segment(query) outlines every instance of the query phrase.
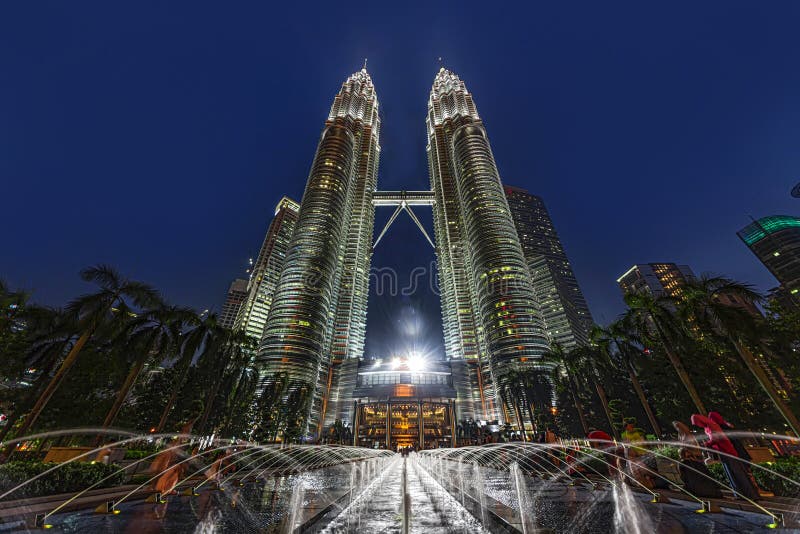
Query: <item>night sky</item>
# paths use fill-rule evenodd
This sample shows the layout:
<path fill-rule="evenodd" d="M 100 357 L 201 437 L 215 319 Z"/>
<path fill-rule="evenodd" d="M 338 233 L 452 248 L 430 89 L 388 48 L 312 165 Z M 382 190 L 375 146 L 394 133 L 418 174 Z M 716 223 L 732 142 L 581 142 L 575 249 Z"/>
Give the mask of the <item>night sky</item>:
<path fill-rule="evenodd" d="M 466 82 L 484 119 L 503 181 L 544 197 L 597 322 L 609 322 L 623 309 L 616 278 L 635 262 L 670 261 L 689 264 L 696 272 L 724 273 L 766 290 L 776 283 L 735 235 L 751 215 L 796 214 L 800 205 L 788 192 L 800 178 L 800 2 L 537 2 L 514 8 L 507 2 L 433 4 L 418 8 L 380 7 L 381 3 L 191 2 L 5 2 L 0 8 L 0 223 L 3 229 L 0 276 L 13 286 L 30 290 L 37 302 L 58 306 L 89 288 L 77 278 L 80 268 L 102 262 L 158 287 L 173 303 L 218 310 L 231 279 L 243 275 L 248 257 L 255 257 L 277 201 L 285 194 L 300 199 L 322 126 L 339 85 L 367 58 L 383 111 L 380 189 L 427 189 L 425 118 L 428 94 L 441 59 Z M 387 352 L 417 340 L 435 347 L 441 340 L 438 299 L 428 289 L 407 297 L 371 297 L 368 352 Z M 404 281 L 415 266 L 428 266 L 434 253 L 405 216 L 377 249 L 373 266 L 396 268 Z M 384 207 L 375 218 L 378 230 L 392 211 Z M 431 229 L 429 209 L 416 210 Z"/>

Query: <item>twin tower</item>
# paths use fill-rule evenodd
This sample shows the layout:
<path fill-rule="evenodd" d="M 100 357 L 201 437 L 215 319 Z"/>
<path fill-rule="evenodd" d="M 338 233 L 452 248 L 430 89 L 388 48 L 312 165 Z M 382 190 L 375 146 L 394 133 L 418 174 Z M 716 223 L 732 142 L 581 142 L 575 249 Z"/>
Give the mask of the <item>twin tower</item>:
<path fill-rule="evenodd" d="M 404 203 L 403 194 L 392 196 L 376 191 L 380 151 L 380 122 L 376 90 L 365 68 L 347 78 L 336 96 L 320 138 L 259 347 L 257 359 L 265 383 L 282 373 L 293 389 L 303 388 L 307 405 L 303 407 L 312 430 L 336 419 L 350 420 L 353 381 L 339 375 L 347 362 L 363 357 L 374 225 L 374 205 L 380 196 Z M 485 130 L 473 100 L 463 81 L 455 74 L 443 68 L 437 73 L 430 94 L 426 121 L 428 137 L 427 153 L 431 190 L 424 195 L 432 206 L 446 357 L 464 370 L 455 382 L 457 419 L 505 420 L 500 395 L 504 378 L 516 366 L 535 365 L 548 346 L 527 266 Z"/>

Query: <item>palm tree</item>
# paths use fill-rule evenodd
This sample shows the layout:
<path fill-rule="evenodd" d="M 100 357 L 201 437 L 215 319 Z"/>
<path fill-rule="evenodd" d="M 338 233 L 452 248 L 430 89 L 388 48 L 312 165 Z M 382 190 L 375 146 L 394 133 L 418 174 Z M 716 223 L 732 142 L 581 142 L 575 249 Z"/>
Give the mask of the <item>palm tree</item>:
<path fill-rule="evenodd" d="M 21 437 L 36 421 L 68 372 L 74 365 L 82 349 L 103 324 L 108 322 L 109 317 L 116 310 L 118 320 L 123 321 L 132 313 L 128 301 L 138 307 L 149 307 L 159 300 L 157 291 L 143 283 L 125 279 L 111 267 L 104 265 L 86 268 L 81 273 L 81 278 L 85 281 L 94 283 L 100 287 L 99 291 L 82 296 L 68 305 L 67 311 L 73 315 L 78 323 L 80 335 L 74 343 L 58 369 L 27 415 L 17 434 Z"/>
<path fill-rule="evenodd" d="M 0 278 L 0 334 L 7 332 L 14 326 L 17 319 L 25 310 L 29 295 L 22 291 L 12 291 L 4 281 Z"/>
<path fill-rule="evenodd" d="M 103 423 L 103 429 L 110 427 L 113 423 L 146 364 L 152 360 L 160 361 L 172 356 L 180 341 L 180 337 L 186 325 L 196 321 L 197 316 L 192 310 L 159 303 L 156 307 L 147 310 L 133 318 L 120 333 L 116 341 L 121 342 L 122 350 L 135 354 L 128 374 L 118 392 L 114 403 L 108 412 Z"/>
<path fill-rule="evenodd" d="M 763 298 L 748 285 L 723 277 L 702 276 L 698 279 L 690 281 L 684 289 L 680 303 L 680 311 L 690 330 L 701 336 L 706 332 L 719 335 L 730 343 L 793 431 L 796 435 L 800 435 L 800 422 L 797 417 L 785 402 L 769 378 L 763 366 L 756 359 L 750 347 L 763 346 L 763 339 L 760 335 L 758 319 L 743 306 L 732 305 L 730 297 L 737 301 L 751 304 L 759 301 Z"/>
<path fill-rule="evenodd" d="M 288 386 L 288 375 L 283 372 L 275 374 L 263 387 L 263 390 L 258 398 L 256 402 L 256 435 L 257 439 L 271 442 L 275 442 L 280 429 L 281 421 L 281 412 L 278 408 L 287 392 Z"/>
<path fill-rule="evenodd" d="M 545 423 L 545 419 L 549 414 L 549 409 L 553 396 L 554 384 L 552 376 L 552 365 L 541 364 L 531 365 L 525 367 L 520 370 L 523 389 L 527 407 L 529 412 L 532 426 L 534 433 L 538 431 L 539 423 Z"/>
<path fill-rule="evenodd" d="M 8 416 L 5 426 L 0 431 L 0 442 L 12 430 L 22 414 L 31 406 L 37 397 L 47 384 L 51 375 L 56 369 L 59 363 L 75 342 L 74 333 L 76 329 L 74 318 L 61 310 L 34 306 L 27 306 L 24 311 L 25 331 L 27 335 L 24 353 L 19 355 L 24 361 L 24 369 L 32 369 L 39 373 L 36 379 L 26 392 L 14 401 L 13 409 Z"/>
<path fill-rule="evenodd" d="M 523 408 L 526 402 L 525 395 L 524 378 L 519 369 L 515 367 L 505 372 L 501 379 L 501 393 L 506 403 L 510 405 L 514 409 L 516 418 L 522 435 L 523 441 L 527 441 L 527 436 L 525 428 L 523 414 L 525 410 Z M 532 411 L 528 408 L 530 419 L 533 426 L 533 416 Z"/>
<path fill-rule="evenodd" d="M 609 361 L 618 362 L 627 373 L 657 438 L 661 436 L 662 432 L 653 410 L 646 396 L 639 380 L 634 361 L 635 356 L 641 352 L 640 346 L 641 342 L 634 329 L 623 318 L 609 324 L 606 328 L 596 327 L 597 336 L 600 341 L 600 347 L 605 351 Z M 616 348 L 616 352 L 612 354 L 612 346 Z"/>
<path fill-rule="evenodd" d="M 284 443 L 290 443 L 298 440 L 303 436 L 308 416 L 308 410 L 311 399 L 308 387 L 304 384 L 300 384 L 296 387 L 289 386 L 289 390 L 283 410 L 285 414 Z"/>
<path fill-rule="evenodd" d="M 174 363 L 174 367 L 177 371 L 170 396 L 167 400 L 158 423 L 155 428 L 155 432 L 161 432 L 165 427 L 171 412 L 186 382 L 190 368 L 195 361 L 201 361 L 206 357 L 214 354 L 222 341 L 217 334 L 221 328 L 218 324 L 216 315 L 212 314 L 202 319 L 198 317 L 193 320 L 193 327 L 183 335 L 177 353 L 177 359 Z"/>
<path fill-rule="evenodd" d="M 234 418 L 238 410 L 248 410 L 253 407 L 253 402 L 259 376 L 255 369 L 252 366 L 250 360 L 250 354 L 245 351 L 241 351 L 242 358 L 237 361 L 232 361 L 230 365 L 231 370 L 228 374 L 228 381 L 225 383 L 231 386 L 223 389 L 228 391 L 226 398 L 225 416 L 221 425 L 222 431 L 229 433 L 234 425 Z"/>
<path fill-rule="evenodd" d="M 570 351 L 570 356 L 575 359 L 579 369 L 583 369 L 583 374 L 588 377 L 593 384 L 611 429 L 611 431 L 615 438 L 618 438 L 618 430 L 612 415 L 607 394 L 605 388 L 600 380 L 601 372 L 600 367 L 609 364 L 606 360 L 605 354 L 600 348 L 595 340 L 597 336 L 596 330 L 592 330 L 591 334 L 593 345 L 589 346 L 580 346 L 575 348 Z"/>
<path fill-rule="evenodd" d="M 13 292 L 0 278 L 0 353 L 3 357 L 0 363 L 0 373 L 9 378 L 24 372 L 25 364 L 25 358 L 28 347 L 28 336 L 24 326 L 24 316 L 28 309 L 27 304 L 27 295 L 22 292 Z"/>
<path fill-rule="evenodd" d="M 672 366 L 689 395 L 697 410 L 703 414 L 708 413 L 702 401 L 698 392 L 675 349 L 674 345 L 668 332 L 675 333 L 676 329 L 674 314 L 674 299 L 667 297 L 655 297 L 646 293 L 631 293 L 624 297 L 629 309 L 627 320 L 634 324 L 644 337 L 654 337 L 659 342 Z M 654 329 L 655 337 L 650 331 Z"/>
<path fill-rule="evenodd" d="M 565 350 L 563 346 L 557 342 L 553 342 L 550 346 L 550 348 L 543 356 L 542 361 L 553 363 L 554 372 L 563 372 L 567 378 L 568 388 L 577 412 L 584 435 L 588 435 L 589 430 L 583 406 L 580 400 L 577 379 L 579 372 L 579 364 L 578 360 Z"/>
<path fill-rule="evenodd" d="M 208 394 L 204 412 L 197 425 L 197 433 L 203 433 L 213 408 L 227 369 L 231 362 L 242 362 L 249 359 L 249 354 L 253 353 L 256 347 L 255 338 L 247 335 L 242 331 L 234 331 L 218 326 L 212 335 L 220 337 L 221 343 L 214 343 L 218 350 L 212 355 L 208 355 L 205 360 L 209 364 L 212 374 L 212 386 Z"/>

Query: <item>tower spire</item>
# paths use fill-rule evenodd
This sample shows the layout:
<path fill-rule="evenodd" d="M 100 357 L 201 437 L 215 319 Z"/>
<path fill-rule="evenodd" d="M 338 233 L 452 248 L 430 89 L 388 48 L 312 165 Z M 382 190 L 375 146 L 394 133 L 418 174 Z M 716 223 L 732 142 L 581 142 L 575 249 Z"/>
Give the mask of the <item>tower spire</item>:
<path fill-rule="evenodd" d="M 365 57 L 364 59 L 364 63 L 362 69 L 366 71 L 367 67 L 367 64 L 368 58 Z"/>

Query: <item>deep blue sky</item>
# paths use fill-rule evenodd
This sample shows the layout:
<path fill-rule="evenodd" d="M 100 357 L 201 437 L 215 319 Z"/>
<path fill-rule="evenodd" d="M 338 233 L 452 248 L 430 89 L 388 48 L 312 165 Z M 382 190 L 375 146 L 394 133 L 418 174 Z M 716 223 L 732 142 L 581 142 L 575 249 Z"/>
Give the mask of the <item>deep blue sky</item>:
<path fill-rule="evenodd" d="M 32 290 L 37 301 L 58 305 L 86 289 L 76 275 L 83 266 L 103 262 L 159 287 L 170 300 L 200 308 L 219 307 L 230 280 L 243 272 L 247 258 L 256 254 L 276 201 L 284 194 L 301 196 L 320 129 L 339 85 L 366 57 L 381 101 L 383 119 L 381 189 L 427 187 L 424 122 L 428 93 L 440 57 L 467 82 L 487 127 L 503 181 L 527 188 L 545 198 L 596 320 L 606 323 L 623 308 L 615 279 L 634 262 L 673 261 L 747 280 L 766 290 L 775 282 L 734 234 L 752 216 L 797 212 L 800 204 L 787 193 L 800 177 L 800 4 L 794 1 L 649 3 L 567 2 L 445 4 L 383 7 L 379 4 L 230 2 L 19 2 L 0 5 L 0 175 L 3 239 L 0 275 L 14 286 Z M 397 319 L 405 323 L 418 311 L 425 336 L 438 337 L 438 304 L 430 295 L 405 299 L 374 299 L 370 312 L 370 351 L 390 349 Z M 406 272 L 433 259 L 428 246 L 406 220 L 380 246 L 374 263 Z M 380 212 L 377 226 L 390 214 Z"/>

